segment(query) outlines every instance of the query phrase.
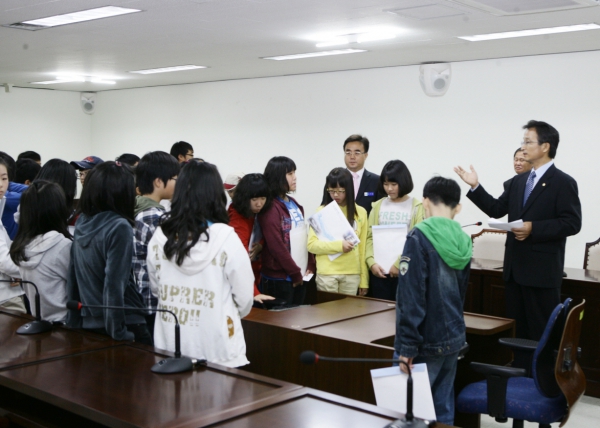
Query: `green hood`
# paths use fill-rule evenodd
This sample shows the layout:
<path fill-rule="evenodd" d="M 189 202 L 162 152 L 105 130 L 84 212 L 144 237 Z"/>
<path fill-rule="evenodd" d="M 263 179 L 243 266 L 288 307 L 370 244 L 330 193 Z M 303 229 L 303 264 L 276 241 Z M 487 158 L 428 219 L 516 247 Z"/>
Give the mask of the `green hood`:
<path fill-rule="evenodd" d="M 419 229 L 431 243 L 445 263 L 453 269 L 463 269 L 469 263 L 472 256 L 472 243 L 471 239 L 462 229 L 458 222 L 444 217 L 431 217 L 415 225 L 415 228 Z"/>
<path fill-rule="evenodd" d="M 134 214 L 134 217 L 138 215 L 142 211 L 152 207 L 160 209 L 164 211 L 164 207 L 159 203 L 147 197 L 138 195 L 136 198 L 136 202 Z"/>

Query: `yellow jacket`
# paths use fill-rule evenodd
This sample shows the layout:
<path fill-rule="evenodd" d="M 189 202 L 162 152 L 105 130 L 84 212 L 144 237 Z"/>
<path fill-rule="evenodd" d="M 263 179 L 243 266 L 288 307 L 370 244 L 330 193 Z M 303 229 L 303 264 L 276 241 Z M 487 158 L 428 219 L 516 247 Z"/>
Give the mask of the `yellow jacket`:
<path fill-rule="evenodd" d="M 346 275 L 359 274 L 361 277 L 359 288 L 368 288 L 368 271 L 365 261 L 365 254 L 368 230 L 368 220 L 366 210 L 356 204 L 356 214 L 355 219 L 357 228 L 355 231 L 360 241 L 357 247 L 348 253 L 344 253 L 332 262 L 327 255 L 341 253 L 343 249 L 342 241 L 329 242 L 320 240 L 316 235 L 313 229 L 309 227 L 309 232 L 307 246 L 309 252 L 316 255 L 317 273 L 324 275 Z M 340 207 L 343 213 L 347 216 L 347 207 Z M 317 210 L 317 212 L 325 207 L 321 206 Z"/>

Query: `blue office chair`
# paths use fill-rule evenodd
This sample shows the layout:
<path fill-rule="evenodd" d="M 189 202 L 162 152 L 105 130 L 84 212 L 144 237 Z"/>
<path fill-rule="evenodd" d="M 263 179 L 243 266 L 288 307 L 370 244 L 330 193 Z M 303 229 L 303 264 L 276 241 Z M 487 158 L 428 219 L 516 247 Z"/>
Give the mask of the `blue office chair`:
<path fill-rule="evenodd" d="M 585 377 L 577 361 L 579 340 L 585 300 L 569 312 L 563 329 L 560 320 L 565 305 L 560 304 L 556 307 L 549 319 L 546 328 L 533 356 L 532 378 L 526 377 L 526 369 L 490 365 L 478 363 L 470 364 L 474 370 L 485 375 L 487 380 L 467 385 L 457 397 L 456 410 L 462 413 L 471 413 L 488 414 L 500 422 L 506 422 L 508 418 L 513 418 L 513 428 L 522 428 L 524 420 L 539 423 L 541 428 L 549 428 L 552 422 L 561 422 L 561 427 L 565 424 L 573 407 L 585 390 Z M 561 339 L 558 349 L 548 345 L 555 329 L 562 330 Z M 549 359 L 554 362 L 550 368 Z"/>
<path fill-rule="evenodd" d="M 504 346 L 509 347 L 513 352 L 514 357 L 512 367 L 527 369 L 527 377 L 531 377 L 532 360 L 535 351 L 538 345 L 538 341 L 521 338 L 500 338 L 499 343 Z M 553 351 L 558 349 L 567 317 L 572 307 L 573 302 L 573 298 L 566 298 L 563 304 L 562 316 L 557 321 L 557 327 L 549 341 L 548 345 Z M 553 365 L 555 356 L 553 352 L 549 352 L 552 358 L 545 360 Z"/>

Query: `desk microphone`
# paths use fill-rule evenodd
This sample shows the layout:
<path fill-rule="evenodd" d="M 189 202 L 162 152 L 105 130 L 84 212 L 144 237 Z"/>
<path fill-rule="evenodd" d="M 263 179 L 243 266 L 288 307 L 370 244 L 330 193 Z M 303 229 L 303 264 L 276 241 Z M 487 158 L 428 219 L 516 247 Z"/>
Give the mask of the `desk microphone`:
<path fill-rule="evenodd" d="M 408 428 L 412 427 L 417 428 L 426 428 L 431 425 L 420 419 L 415 419 L 412 411 L 413 405 L 413 382 L 411 370 L 409 364 L 399 359 L 383 359 L 361 358 L 337 358 L 320 356 L 314 352 L 306 350 L 300 354 L 300 360 L 303 364 L 310 365 L 315 364 L 320 361 L 344 362 L 379 363 L 389 362 L 401 364 L 406 367 L 408 372 L 407 387 L 407 398 L 405 419 L 397 420 L 385 426 L 384 428 Z"/>
<path fill-rule="evenodd" d="M 460 226 L 463 228 L 473 226 L 481 226 L 482 224 L 482 222 L 476 222 L 476 223 Z"/>
<path fill-rule="evenodd" d="M 151 368 L 151 371 L 155 373 L 168 374 L 178 373 L 191 370 L 197 365 L 202 365 L 207 362 L 204 360 L 198 360 L 187 357 L 182 357 L 180 347 L 180 325 L 177 317 L 174 312 L 165 309 L 153 308 L 137 308 L 117 306 L 91 305 L 86 305 L 74 300 L 67 302 L 66 308 L 78 311 L 82 308 L 116 309 L 140 311 L 147 311 L 164 312 L 169 313 L 175 318 L 175 357 L 167 358 L 160 361 Z"/>
<path fill-rule="evenodd" d="M 11 283 L 18 282 L 22 285 L 23 284 L 29 284 L 33 286 L 35 290 L 35 320 L 27 323 L 18 328 L 16 331 L 17 334 L 26 335 L 30 335 L 42 333 L 52 330 L 52 323 L 48 321 L 41 319 L 40 300 L 40 296 L 39 291 L 37 287 L 33 282 L 18 279 L 16 280 L 0 280 L 0 282 L 7 282 Z"/>

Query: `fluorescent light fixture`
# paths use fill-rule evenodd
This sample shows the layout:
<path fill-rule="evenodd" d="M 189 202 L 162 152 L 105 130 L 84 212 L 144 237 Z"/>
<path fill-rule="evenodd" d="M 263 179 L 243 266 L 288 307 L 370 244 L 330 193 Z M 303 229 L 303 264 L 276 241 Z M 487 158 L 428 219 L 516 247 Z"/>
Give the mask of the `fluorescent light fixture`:
<path fill-rule="evenodd" d="M 146 74 L 150 74 L 181 71 L 187 70 L 198 69 L 208 68 L 204 66 L 190 65 L 184 65 L 182 66 L 177 66 L 167 67 L 152 69 L 139 70 L 133 71 L 129 71 L 129 73 Z"/>
<path fill-rule="evenodd" d="M 87 21 L 138 12 L 142 10 L 125 8 L 113 6 L 105 6 L 107 7 L 102 7 L 70 13 L 32 20 L 22 22 L 25 24 L 43 27 L 51 27 Z"/>
<path fill-rule="evenodd" d="M 57 84 L 62 83 L 83 82 L 87 82 L 103 84 L 115 84 L 117 81 L 108 80 L 98 77 L 91 76 L 69 75 L 58 75 L 55 80 L 35 82 L 29 82 L 32 84 Z"/>
<path fill-rule="evenodd" d="M 458 37 L 458 38 L 470 41 L 482 41 L 500 39 L 531 36 L 550 34 L 563 33 L 596 29 L 600 29 L 600 25 L 593 23 L 589 24 L 585 24 L 555 27 L 536 29 L 515 31 L 499 33 L 495 33 L 479 35 Z"/>
<path fill-rule="evenodd" d="M 362 43 L 366 42 L 384 40 L 396 38 L 396 34 L 389 32 L 369 32 L 367 33 L 357 34 L 357 43 Z"/>
<path fill-rule="evenodd" d="M 336 37 L 329 40 L 321 42 L 316 44 L 316 47 L 325 47 L 343 45 L 351 43 L 348 37 Z"/>
<path fill-rule="evenodd" d="M 339 49 L 341 50 L 336 50 L 316 52 L 299 54 L 279 56 L 269 57 L 264 57 L 261 59 L 274 60 L 278 61 L 283 60 L 287 60 L 317 57 L 335 55 L 349 54 L 356 53 L 367 52 L 367 50 L 353 49 Z"/>

